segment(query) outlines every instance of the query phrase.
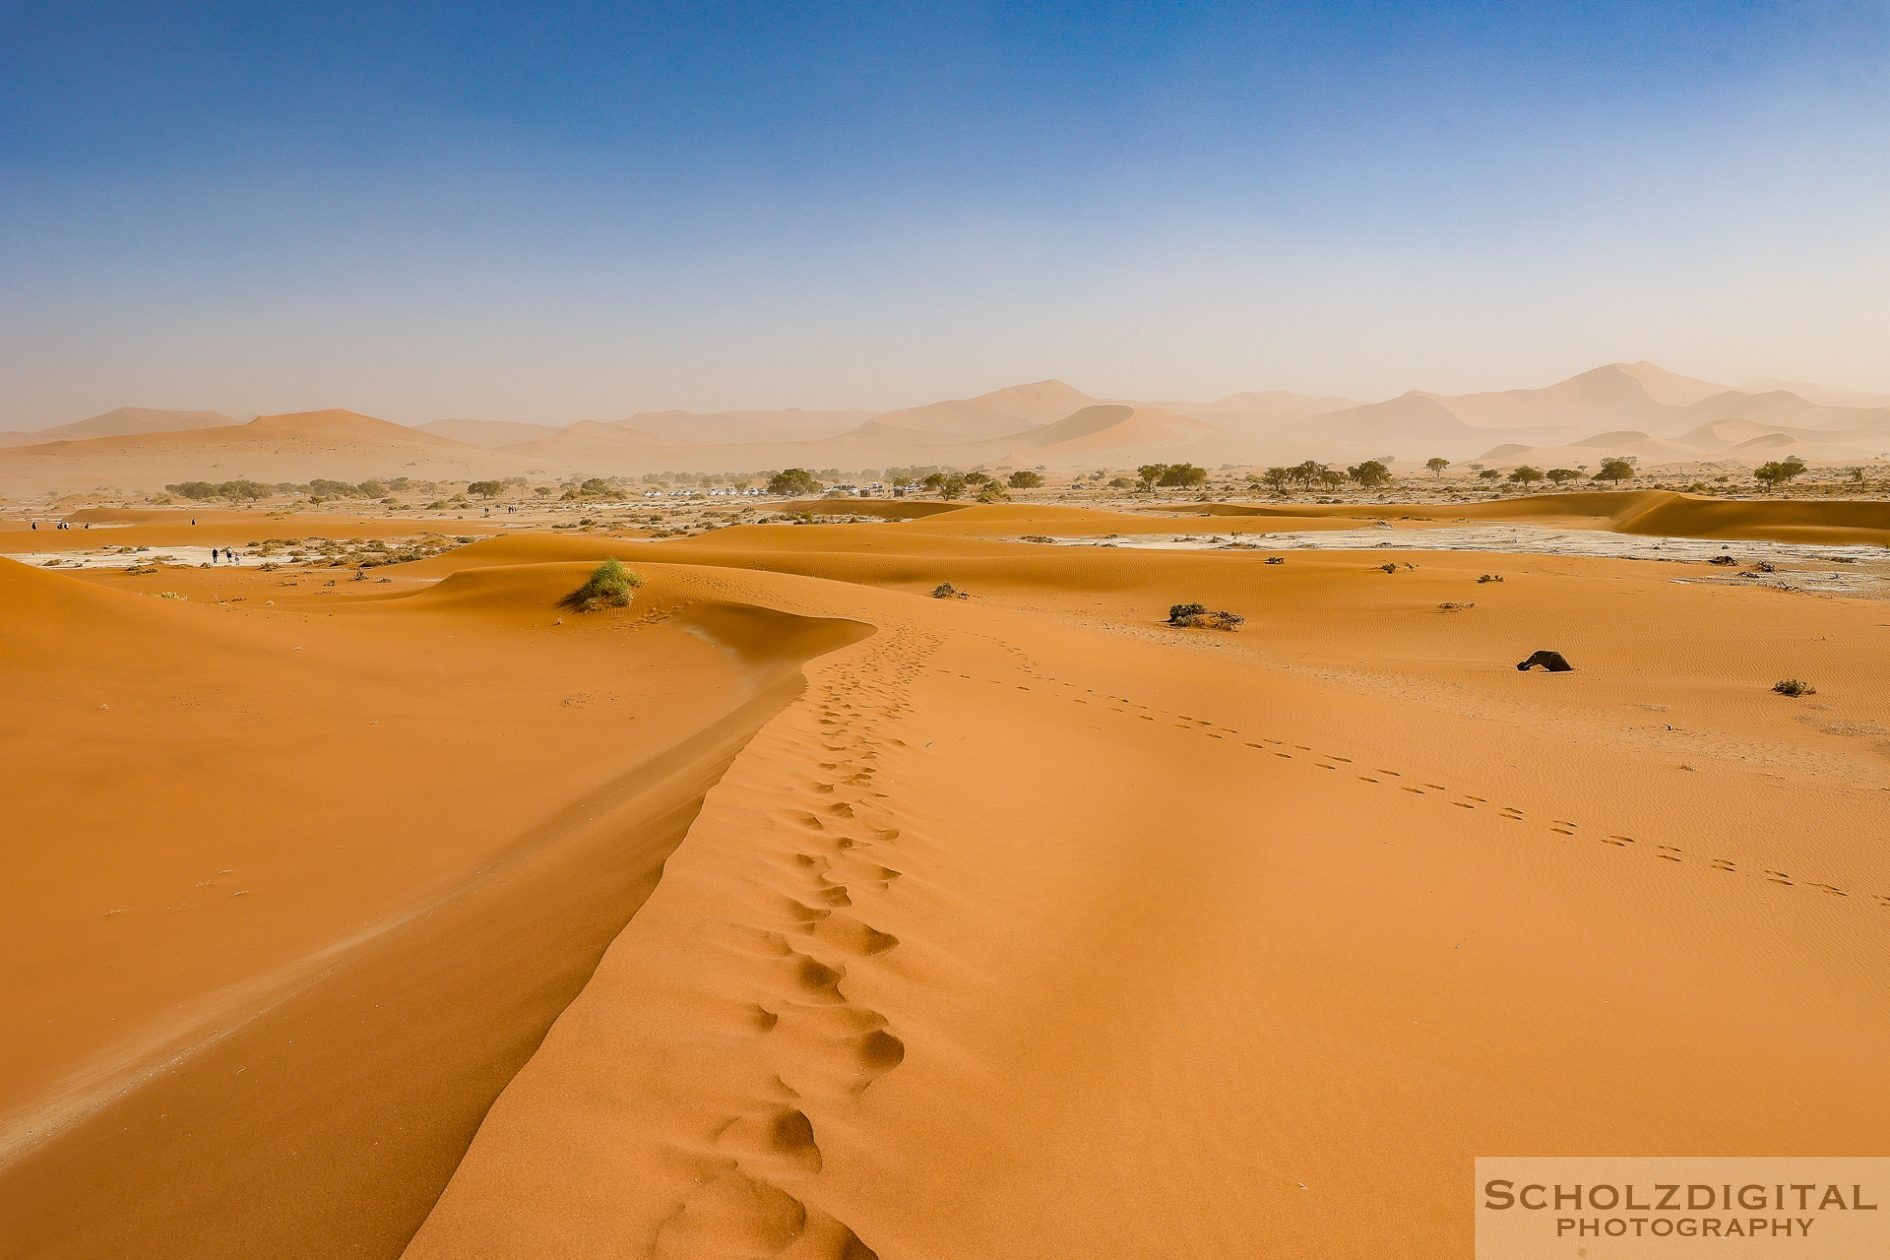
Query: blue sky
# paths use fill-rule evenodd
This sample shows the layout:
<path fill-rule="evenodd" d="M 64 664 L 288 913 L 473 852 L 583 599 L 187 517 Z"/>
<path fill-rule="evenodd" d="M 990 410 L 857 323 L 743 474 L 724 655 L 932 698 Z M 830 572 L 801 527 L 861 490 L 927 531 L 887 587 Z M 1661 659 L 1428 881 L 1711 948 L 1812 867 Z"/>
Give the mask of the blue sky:
<path fill-rule="evenodd" d="M 1264 386 L 1375 397 L 1413 385 L 1449 390 L 1540 383 L 1613 358 L 1646 358 L 1720 380 L 1786 375 L 1890 392 L 1890 3 L 782 5 L 0 3 L 0 428 L 53 423 L 122 404 L 270 411 L 339 404 L 407 421 L 458 415 L 566 421 L 661 406 L 889 406 L 1056 375 L 1099 394 L 1199 397 Z"/>

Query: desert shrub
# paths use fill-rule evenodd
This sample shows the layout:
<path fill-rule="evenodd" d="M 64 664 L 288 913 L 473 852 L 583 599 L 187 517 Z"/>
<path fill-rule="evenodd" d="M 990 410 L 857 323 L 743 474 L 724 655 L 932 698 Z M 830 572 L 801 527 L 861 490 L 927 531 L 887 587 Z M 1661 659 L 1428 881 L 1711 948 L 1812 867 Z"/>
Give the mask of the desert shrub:
<path fill-rule="evenodd" d="M 1438 605 L 1439 611 L 1446 612 L 1466 611 L 1475 608 L 1475 602 L 1463 602 L 1445 601 Z"/>
<path fill-rule="evenodd" d="M 1244 617 L 1225 610 L 1218 610 L 1192 614 L 1183 618 L 1174 624 L 1186 628 L 1200 628 L 1231 632 L 1236 630 L 1245 621 Z"/>
<path fill-rule="evenodd" d="M 931 591 L 933 599 L 965 599 L 969 598 L 968 593 L 957 590 L 950 582 L 942 582 Z"/>
<path fill-rule="evenodd" d="M 1772 688 L 1775 693 L 1794 698 L 1817 694 L 1817 689 L 1813 685 L 1801 679 L 1795 678 L 1780 679 Z"/>
<path fill-rule="evenodd" d="M 1501 574 L 1486 573 L 1479 576 L 1477 580 L 1478 584 L 1501 583 L 1504 579 Z"/>
<path fill-rule="evenodd" d="M 1029 489 L 1041 487 L 1044 483 L 1044 479 L 1041 474 L 1031 470 L 1018 470 L 1011 473 L 1008 478 L 1008 485 L 1014 489 Z"/>
<path fill-rule="evenodd" d="M 590 612 L 612 607 L 625 607 L 630 603 L 633 590 L 642 585 L 642 578 L 615 559 L 609 559 L 600 564 L 591 574 L 584 584 L 563 601 L 563 605 L 580 612 Z"/>
<path fill-rule="evenodd" d="M 1377 567 L 1383 572 L 1387 574 L 1395 574 L 1398 570 L 1397 564 L 1392 562 L 1387 562 Z"/>
<path fill-rule="evenodd" d="M 1211 610 L 1199 603 L 1182 603 L 1171 606 L 1168 619 L 1170 625 L 1187 628 L 1201 628 L 1225 631 L 1235 631 L 1245 620 L 1243 616 L 1224 610 Z"/>

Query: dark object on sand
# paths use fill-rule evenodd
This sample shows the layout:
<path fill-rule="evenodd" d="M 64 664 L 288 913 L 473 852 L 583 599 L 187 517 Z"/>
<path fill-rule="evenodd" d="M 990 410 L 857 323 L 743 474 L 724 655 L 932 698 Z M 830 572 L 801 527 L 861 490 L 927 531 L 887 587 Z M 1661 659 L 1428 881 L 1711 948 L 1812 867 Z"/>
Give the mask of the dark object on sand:
<path fill-rule="evenodd" d="M 1274 565 L 1283 564 L 1286 559 L 1282 556 L 1270 556 L 1266 558 L 1265 563 L 1269 565 Z"/>
<path fill-rule="evenodd" d="M 1711 558 L 1707 563 L 1718 566 L 1729 566 L 1737 563 L 1734 557 L 1728 554 L 1723 554 Z"/>
<path fill-rule="evenodd" d="M 1235 631 L 1246 620 L 1242 616 L 1231 612 L 1210 610 L 1198 602 L 1172 605 L 1168 620 L 1171 625 L 1187 628 L 1204 628 L 1225 631 Z"/>
<path fill-rule="evenodd" d="M 1559 651 L 1538 650 L 1516 666 L 1519 671 L 1526 671 L 1536 666 L 1541 666 L 1550 672 L 1569 672 L 1573 668 Z"/>
<path fill-rule="evenodd" d="M 944 599 L 955 598 L 963 600 L 969 598 L 969 593 L 955 589 L 950 582 L 942 582 L 932 590 L 932 597 L 936 599 Z"/>

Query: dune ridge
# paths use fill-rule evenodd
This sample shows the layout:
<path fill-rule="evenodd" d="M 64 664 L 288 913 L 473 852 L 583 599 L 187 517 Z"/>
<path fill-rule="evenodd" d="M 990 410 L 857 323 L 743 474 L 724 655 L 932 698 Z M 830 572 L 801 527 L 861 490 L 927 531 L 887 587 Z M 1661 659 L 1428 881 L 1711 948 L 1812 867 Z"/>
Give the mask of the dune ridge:
<path fill-rule="evenodd" d="M 118 784 L 133 800 L 88 820 L 104 853 L 91 886 L 59 881 L 51 869 L 77 857 L 36 842 L 3 855 L 14 886 L 58 886 L 38 915 L 16 923 L 7 981 L 24 1023 L 10 1032 L 0 1113 L 0 1232 L 29 1255 L 333 1255 L 339 1250 L 396 1251 L 431 1204 L 485 1108 L 652 885 L 706 791 L 739 748 L 801 688 L 800 663 L 864 633 L 859 625 L 728 606 L 708 583 L 684 573 L 653 574 L 645 612 L 618 629 L 587 625 L 559 648 L 611 677 L 612 640 L 629 633 L 646 679 L 682 674 L 647 700 L 665 720 L 639 736 L 633 726 L 569 769 L 542 777 L 513 807 L 468 795 L 482 816 L 441 804 L 395 822 L 385 802 L 404 774 L 438 775 L 435 744 L 469 751 L 465 736 L 427 734 L 412 755 L 384 744 L 378 758 L 386 787 L 355 782 L 340 801 L 306 800 L 317 842 L 279 854 L 232 830 L 249 811 L 276 812 L 267 787 L 241 786 L 227 822 L 147 808 L 163 782 L 143 774 Z M 496 568 L 352 602 L 326 626 L 289 610 L 234 620 L 224 610 L 142 598 L 0 560 L 8 667 L 51 677 L 85 670 L 114 701 L 98 721 L 160 726 L 184 764 L 196 764 L 205 739 L 179 707 L 196 694 L 254 706 L 229 676 L 258 675 L 273 692 L 307 652 L 270 631 L 284 629 L 321 654 L 329 703 L 277 720 L 309 749 L 298 769 L 320 782 L 327 729 L 354 704 L 401 710 L 400 688 L 377 667 L 348 669 L 405 642 L 437 661 L 413 681 L 437 688 L 441 656 L 478 660 L 487 720 L 507 720 L 515 737 L 571 726 L 568 706 L 543 708 L 505 675 L 558 683 L 532 658 L 585 565 Z M 49 842 L 73 824 L 62 771 L 27 790 L 8 785 L 22 835 Z M 181 860 L 231 865 L 171 905 L 98 909 L 113 885 L 163 884 Z M 364 806 L 386 825 L 367 868 L 327 854 L 354 850 L 318 830 Z M 137 695 L 102 672 L 107 654 L 124 649 L 165 680 Z M 23 693 L 23 716 L 41 743 L 69 701 L 58 689 Z M 127 932 L 141 938 L 143 958 L 113 981 L 101 970 Z M 74 917 L 56 970 L 36 961 L 45 927 Z M 245 927 L 248 908 L 266 899 L 293 934 Z M 247 957 L 202 954 L 204 929 L 226 942 L 248 935 Z M 59 995 L 75 984 L 106 1008 L 82 1016 Z M 98 1213 L 92 1186 L 119 1186 L 119 1210 Z M 317 886 L 326 881 L 355 889 L 330 909 Z M 76 624 L 98 625 L 106 638 L 71 642 Z M 488 767 L 488 783 L 506 782 L 523 766 Z M 17 764 L 29 745 L 16 736 L 6 754 Z M 199 1170 L 185 1187 L 174 1180 L 180 1166 Z"/>
<path fill-rule="evenodd" d="M 1403 590 L 1362 556 L 1333 555 L 1269 569 L 1253 554 L 1058 551 L 873 526 L 832 526 L 645 547 L 724 567 L 743 600 L 870 621 L 877 634 L 812 666 L 809 689 L 742 752 L 717 784 L 651 897 L 491 1111 L 409 1256 L 872 1256 L 1237 1254 L 1259 1237 L 1290 1253 L 1343 1254 L 1463 1254 L 1468 1221 L 1425 1207 L 1450 1200 L 1468 1151 L 1501 1149 L 1868 1150 L 1881 1117 L 1861 1115 L 1884 982 L 1861 962 L 1884 938 L 1890 866 L 1866 845 L 1825 846 L 1876 807 L 1871 752 L 1830 734 L 1824 761 L 1791 750 L 1803 727 L 1753 711 L 1724 678 L 1773 669 L 1797 610 L 1760 592 L 1673 585 L 1629 563 L 1503 559 L 1521 602 L 1468 622 L 1437 616 L 1438 597 L 1468 588 L 1489 558 L 1426 554 Z M 1868 693 L 1870 601 L 1822 601 L 1831 657 L 1807 667 L 1843 682 L 1847 710 Z M 1252 616 L 1247 636 L 1173 639 L 1149 609 L 1181 590 Z M 1502 658 L 1502 645 L 1551 629 L 1585 667 L 1553 696 Z M 1822 1064 L 1812 1100 L 1734 1089 L 1809 1052 Z M 1691 736 L 1621 728 L 1625 702 L 1683 695 Z M 469 549 L 492 559 L 589 551 L 586 542 L 503 538 Z M 1766 824 L 1776 776 L 1788 781 L 1799 828 L 1785 835 Z M 923 597 L 941 573 L 976 592 L 969 603 Z M 1663 642 L 1644 635 L 1667 621 L 1698 629 Z M 1611 615 L 1575 613 L 1604 589 Z M 1757 1024 L 1739 1014 L 1755 999 L 1776 1017 Z"/>

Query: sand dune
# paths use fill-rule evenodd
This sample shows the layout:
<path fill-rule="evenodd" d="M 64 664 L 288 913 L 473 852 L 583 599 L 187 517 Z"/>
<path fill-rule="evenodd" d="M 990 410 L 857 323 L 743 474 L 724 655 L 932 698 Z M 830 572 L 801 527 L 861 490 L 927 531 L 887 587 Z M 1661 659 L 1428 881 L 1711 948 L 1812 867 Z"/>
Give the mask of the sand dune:
<path fill-rule="evenodd" d="M 870 413 L 858 411 L 785 409 L 709 412 L 695 412 L 679 410 L 639 412 L 615 423 L 673 444 L 707 444 L 722 445 L 776 441 L 784 439 L 805 440 L 836 436 L 870 419 Z"/>
<path fill-rule="evenodd" d="M 1 855 L 10 886 L 38 890 L 7 930 L 8 1029 L 0 1053 L 0 1228 L 15 1255 L 332 1255 L 359 1247 L 385 1255 L 417 1224 L 489 1103 L 650 887 L 706 788 L 749 734 L 799 688 L 798 663 L 857 634 L 851 625 L 729 605 L 697 581 L 655 575 L 636 618 L 557 625 L 556 599 L 582 579 L 582 565 L 487 570 L 335 604 L 252 572 L 167 575 L 190 603 L 143 598 L 0 561 L 13 712 L 6 762 L 36 765 L 33 786 L 8 785 L 15 840 Z M 91 791 L 102 764 L 78 749 L 146 742 L 166 755 L 111 767 L 112 792 Z M 90 1186 L 118 1185 L 119 1210 L 100 1214 Z M 212 598 L 275 602 L 248 614 Z"/>
<path fill-rule="evenodd" d="M 992 446 L 1006 448 L 1002 457 L 1013 461 L 1091 459 L 1099 455 L 1129 459 L 1140 453 L 1167 453 L 1170 458 L 1184 458 L 1191 447 L 1221 434 L 1221 430 L 1208 423 L 1155 407 L 1102 404 L 1085 407 L 1053 423 L 1012 437 L 997 439 Z"/>
<path fill-rule="evenodd" d="M 1097 401 L 1066 384 L 1055 380 L 1001 389 L 969 399 L 949 401 L 881 413 L 856 430 L 842 436 L 843 440 L 887 441 L 912 439 L 914 434 L 934 442 L 1000 437 L 1037 425 L 1053 422 Z"/>
<path fill-rule="evenodd" d="M 415 426 L 418 430 L 484 449 L 512 446 L 552 437 L 561 430 L 559 426 L 521 422 L 470 419 L 442 419 Z"/>
<path fill-rule="evenodd" d="M 1362 400 L 1326 395 L 1303 395 L 1277 390 L 1240 392 L 1207 402 L 1159 401 L 1149 405 L 1201 420 L 1228 431 L 1264 433 L 1266 429 L 1285 421 L 1297 420 L 1363 405 Z"/>
<path fill-rule="evenodd" d="M 0 493 L 34 494 L 111 485 L 149 489 L 184 480 L 304 481 L 317 477 L 352 480 L 408 474 L 428 477 L 501 475 L 524 471 L 516 456 L 479 449 L 441 436 L 339 408 L 260 417 L 246 424 L 55 443 L 0 451 Z"/>
<path fill-rule="evenodd" d="M 1884 1117 L 1868 1098 L 1884 981 L 1865 961 L 1886 939 L 1871 898 L 1890 868 L 1857 838 L 1881 752 L 1750 703 L 1734 678 L 1804 661 L 1789 601 L 1672 583 L 1629 564 L 1510 561 L 1502 599 L 1479 617 L 1437 615 L 1488 564 L 1430 555 L 1404 585 L 1344 555 L 1268 569 L 1257 556 L 991 550 L 927 532 L 924 526 L 741 531 L 741 539 L 663 549 L 730 568 L 731 589 L 781 608 L 843 608 L 877 633 L 813 666 L 811 689 L 735 759 L 647 902 L 491 1114 L 409 1255 L 1045 1255 L 1241 1254 L 1258 1237 L 1292 1254 L 1464 1254 L 1466 1222 L 1426 1206 L 1450 1201 L 1468 1154 L 1485 1149 L 1869 1150 Z M 1867 602 L 1821 604 L 1831 636 L 1807 668 L 1842 681 L 1844 714 L 1881 721 Z M 1202 642 L 1155 629 L 1149 610 L 1180 590 L 1253 614 L 1259 633 Z M 1506 646 L 1548 634 L 1586 663 L 1575 687 L 1553 692 L 1511 669 Z M 1802 825 L 1785 834 L 1764 822 L 1778 789 L 1749 773 L 1755 759 L 1786 780 Z M 1813 1100 L 1755 1087 L 1816 1054 Z M 978 592 L 971 604 L 912 599 L 939 574 Z M 530 554 L 532 540 L 506 538 L 471 550 Z M 758 563 L 799 568 L 795 579 L 739 571 Z M 1620 717 L 1659 701 L 1669 721 Z M 1648 637 L 1663 623 L 1700 628 L 1684 637 Z M 1615 616 L 1582 616 L 1601 589 Z"/>
<path fill-rule="evenodd" d="M 120 412 L 96 420 L 136 428 L 108 441 L 0 445 L 0 494 L 62 493 L 105 486 L 147 490 L 185 479 L 350 480 L 406 474 L 430 479 L 700 472 L 754 473 L 794 466 L 851 470 L 899 465 L 1042 464 L 1054 470 L 1177 459 L 1246 465 L 1387 458 L 1417 463 L 1433 456 L 1498 464 L 1573 465 L 1582 447 L 1614 446 L 1647 466 L 1750 465 L 1786 452 L 1823 463 L 1868 460 L 1890 452 L 1890 407 L 1847 405 L 1786 390 L 1735 391 L 1638 363 L 1607 365 L 1544 388 L 1451 396 L 1417 390 L 1374 403 L 1262 391 L 1201 403 L 1106 402 L 1055 379 L 875 414 L 844 411 L 641 412 L 622 420 L 554 426 L 475 420 L 439 420 L 412 429 L 337 410 L 263 419 L 248 425 L 185 429 L 164 416 L 223 421 L 209 413 Z M 1717 435 L 1718 425 L 1758 426 L 1736 442 Z"/>
<path fill-rule="evenodd" d="M 1580 427 L 1595 424 L 1640 425 L 1724 391 L 1726 387 L 1673 374 L 1648 362 L 1608 364 L 1544 388 L 1451 396 L 1440 400 L 1454 413 L 1470 423 L 1490 427 Z"/>
<path fill-rule="evenodd" d="M 574 463 L 613 469 L 626 459 L 636 464 L 653 448 L 661 444 L 654 434 L 595 421 L 580 421 L 544 437 L 506 449 L 509 454 L 534 463 L 551 463 L 563 468 Z"/>
<path fill-rule="evenodd" d="M 22 446 L 99 437 L 110 437 L 237 425 L 238 421 L 219 413 L 207 411 L 171 411 L 143 408 L 125 407 L 81 420 L 32 431 L 0 432 L 0 447 Z"/>
<path fill-rule="evenodd" d="M 1384 553 L 1130 550 L 1032 545 L 1017 538 L 1521 519 L 1703 536 L 1890 542 L 1890 507 L 1595 492 L 1455 505 L 1179 505 L 1146 513 L 882 503 L 902 524 L 737 527 L 672 542 L 511 532 L 353 584 L 244 571 L 55 575 L 0 562 L 0 672 L 18 719 L 0 738 L 17 841 L 0 851 L 9 885 L 33 891 L 6 928 L 0 1228 L 23 1256 L 266 1254 L 1138 1257 L 1175 1254 L 1465 1255 L 1468 1215 L 1454 1212 L 1467 1159 L 1493 1151 L 1870 1152 L 1890 1118 L 1875 1087 L 1890 991 L 1874 960 L 1889 943 L 1890 861 L 1873 843 L 1890 722 L 1881 603 L 1674 580 L 1688 565 L 1400 551 L 1417 568 L 1383 574 Z M 616 556 L 650 579 L 628 611 L 577 617 L 557 604 L 598 559 Z M 1171 630 L 1160 617 L 1179 598 L 1245 613 L 1244 634 Z M 1569 653 L 1576 673 L 1519 675 L 1512 662 L 1546 645 Z M 1766 691 L 1786 673 L 1821 684 L 1810 708 Z M 141 515 L 118 532 L 180 527 Z M 942 580 L 973 598 L 929 599 Z"/>
<path fill-rule="evenodd" d="M 1350 526 L 1368 521 L 1445 522 L 1499 520 L 1529 521 L 1657 536 L 1734 540 L 1739 539 L 1890 546 L 1890 504 L 1882 500 L 1724 500 L 1675 492 L 1653 491 L 1591 491 L 1535 494 L 1480 502 L 1442 505 L 1295 505 L 1205 504 L 1153 509 L 1139 527 L 1146 530 L 1172 512 L 1194 512 L 1219 518 L 1256 518 L 1300 530 L 1318 522 Z M 1127 532 L 1136 527 L 1117 517 L 1105 528 Z M 1047 521 L 1039 532 L 1057 534 L 1060 525 Z"/>

